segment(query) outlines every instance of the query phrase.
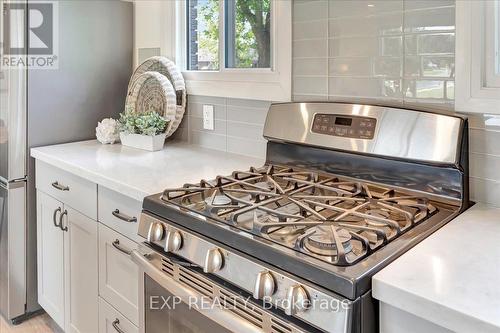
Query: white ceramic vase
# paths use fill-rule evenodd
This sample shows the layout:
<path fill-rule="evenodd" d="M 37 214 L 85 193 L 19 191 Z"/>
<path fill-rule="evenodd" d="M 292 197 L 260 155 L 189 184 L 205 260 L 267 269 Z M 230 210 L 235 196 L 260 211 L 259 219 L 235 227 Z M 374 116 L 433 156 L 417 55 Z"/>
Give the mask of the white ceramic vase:
<path fill-rule="evenodd" d="M 121 131 L 120 138 L 122 145 L 149 151 L 158 151 L 163 149 L 166 137 L 166 133 L 154 136 L 150 136 L 137 134 L 127 134 Z"/>

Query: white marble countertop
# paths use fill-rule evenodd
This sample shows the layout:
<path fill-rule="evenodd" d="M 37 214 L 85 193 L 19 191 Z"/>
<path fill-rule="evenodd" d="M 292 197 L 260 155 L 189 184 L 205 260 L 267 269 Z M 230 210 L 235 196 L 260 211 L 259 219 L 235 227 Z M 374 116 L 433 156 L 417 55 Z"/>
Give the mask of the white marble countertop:
<path fill-rule="evenodd" d="M 196 183 L 203 179 L 210 180 L 219 175 L 228 175 L 235 170 L 248 170 L 250 166 L 261 167 L 265 160 L 203 148 L 182 142 L 168 142 L 164 150 L 156 152 L 149 152 L 123 146 L 119 144 L 111 145 L 103 145 L 94 140 L 35 148 L 31 149 L 31 156 L 42 161 L 140 201 L 146 196 L 160 192 L 167 188 L 180 187 L 186 183 Z"/>
<path fill-rule="evenodd" d="M 500 209 L 492 208 L 481 205 L 476 205 L 460 215 L 378 273 L 373 279 L 373 296 L 381 301 L 456 332 L 500 332 Z"/>

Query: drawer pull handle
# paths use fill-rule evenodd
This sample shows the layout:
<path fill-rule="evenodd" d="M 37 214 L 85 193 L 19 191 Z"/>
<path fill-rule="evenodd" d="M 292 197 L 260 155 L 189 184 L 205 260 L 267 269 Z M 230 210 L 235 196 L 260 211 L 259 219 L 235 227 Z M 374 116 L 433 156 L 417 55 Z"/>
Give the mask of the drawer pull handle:
<path fill-rule="evenodd" d="M 62 212 L 59 218 L 59 228 L 63 231 L 68 231 L 68 227 L 63 227 L 63 220 L 64 216 L 68 214 L 67 210 L 64 210 L 64 212 Z"/>
<path fill-rule="evenodd" d="M 112 213 L 112 215 L 126 222 L 132 223 L 137 222 L 137 218 L 135 217 L 131 217 L 126 215 L 122 213 L 120 213 L 119 209 L 115 209 Z"/>
<path fill-rule="evenodd" d="M 112 244 L 114 248 L 115 248 L 119 251 L 127 255 L 131 255 L 131 253 L 132 251 L 125 249 L 119 245 L 121 244 L 117 238 Z"/>
<path fill-rule="evenodd" d="M 59 181 L 56 181 L 51 184 L 51 185 L 58 190 L 63 191 L 69 191 L 69 187 L 67 186 L 62 185 L 57 182 Z"/>
<path fill-rule="evenodd" d="M 124 331 L 119 327 L 119 323 L 120 323 L 119 319 L 115 319 L 112 323 L 113 328 L 119 333 L 125 333 L 125 331 Z"/>
<path fill-rule="evenodd" d="M 60 224 L 58 224 L 56 220 L 57 216 L 57 213 L 61 213 L 62 210 L 60 206 L 59 208 L 56 209 L 53 214 L 53 220 L 54 226 L 60 228 Z"/>

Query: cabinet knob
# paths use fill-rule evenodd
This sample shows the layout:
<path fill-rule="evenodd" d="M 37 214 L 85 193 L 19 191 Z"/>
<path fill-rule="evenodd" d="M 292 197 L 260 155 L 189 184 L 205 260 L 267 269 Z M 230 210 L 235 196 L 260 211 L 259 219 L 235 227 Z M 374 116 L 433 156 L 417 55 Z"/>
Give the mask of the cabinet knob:
<path fill-rule="evenodd" d="M 288 290 L 287 295 L 287 299 L 285 311 L 286 315 L 294 315 L 298 313 L 303 312 L 309 307 L 310 301 L 308 295 L 306 291 L 302 286 L 297 284 L 292 286 Z"/>
<path fill-rule="evenodd" d="M 153 222 L 150 226 L 147 238 L 149 242 L 156 242 L 162 240 L 164 236 L 164 228 L 162 224 L 157 222 Z"/>
<path fill-rule="evenodd" d="M 220 249 L 216 248 L 209 250 L 206 255 L 204 268 L 204 272 L 207 273 L 213 273 L 218 271 L 222 268 L 223 264 L 223 255 Z"/>
<path fill-rule="evenodd" d="M 273 295 L 275 291 L 275 281 L 273 275 L 268 271 L 262 271 L 258 273 L 255 283 L 253 297 L 256 299 L 264 299 L 265 297 L 269 297 Z"/>
<path fill-rule="evenodd" d="M 181 233 L 179 231 L 175 230 L 176 231 L 171 231 L 167 232 L 165 248 L 166 252 L 175 252 L 179 250 L 182 246 L 182 241 L 183 241 Z"/>

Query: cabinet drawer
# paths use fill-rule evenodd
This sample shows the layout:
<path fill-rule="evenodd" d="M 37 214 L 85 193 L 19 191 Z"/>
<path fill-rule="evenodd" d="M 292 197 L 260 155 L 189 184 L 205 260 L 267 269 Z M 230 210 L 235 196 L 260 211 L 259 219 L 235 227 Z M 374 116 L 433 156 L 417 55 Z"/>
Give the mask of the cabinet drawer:
<path fill-rule="evenodd" d="M 101 297 L 99 300 L 99 333 L 116 333 L 120 331 L 127 333 L 138 333 L 139 329 L 116 310 L 104 300 Z M 112 326 L 115 325 L 116 327 Z"/>
<path fill-rule="evenodd" d="M 137 234 L 138 228 L 138 222 L 142 209 L 142 202 L 133 199 L 99 185 L 98 189 L 99 193 L 98 206 L 98 220 L 112 229 L 137 242 L 141 242 L 141 240 Z"/>
<path fill-rule="evenodd" d="M 55 198 L 87 216 L 97 221 L 97 185 L 82 178 L 58 168 L 37 160 L 36 163 L 36 188 L 41 191 Z"/>
<path fill-rule="evenodd" d="M 99 226 L 99 295 L 109 303 L 133 323 L 138 325 L 138 300 L 139 296 L 138 289 L 138 268 L 126 252 L 137 248 L 137 244 L 116 232 L 101 224 Z"/>

